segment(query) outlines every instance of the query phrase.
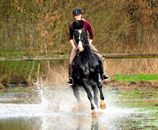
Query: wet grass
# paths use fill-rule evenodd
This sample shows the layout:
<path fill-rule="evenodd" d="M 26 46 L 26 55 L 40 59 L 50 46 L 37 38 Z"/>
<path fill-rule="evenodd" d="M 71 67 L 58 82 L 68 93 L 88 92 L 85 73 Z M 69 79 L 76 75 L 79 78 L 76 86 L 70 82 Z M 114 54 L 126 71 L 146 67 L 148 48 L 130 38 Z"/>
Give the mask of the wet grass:
<path fill-rule="evenodd" d="M 116 104 L 119 106 L 121 106 L 123 103 L 123 106 L 126 105 L 124 106 L 132 108 L 143 107 L 153 107 L 158 110 L 158 91 L 156 89 L 150 88 L 151 89 L 146 88 L 143 88 L 139 89 L 124 89 L 120 90 L 122 89 L 112 92 L 117 95 L 117 99 L 120 101 Z"/>
<path fill-rule="evenodd" d="M 140 74 L 136 75 L 115 75 L 115 79 L 119 81 L 130 81 L 128 82 L 137 81 L 145 81 L 158 80 L 158 74 L 153 75 L 145 74 Z"/>
<path fill-rule="evenodd" d="M 150 88 L 143 88 L 139 89 L 120 89 L 111 91 L 110 94 L 111 94 L 115 95 L 111 97 L 111 99 L 114 103 L 115 106 L 119 108 L 134 109 L 134 112 L 124 121 L 125 123 L 121 127 L 125 129 L 143 129 L 147 130 L 154 129 L 158 129 L 158 92 L 156 89 Z M 116 98 L 117 96 L 117 100 Z"/>
<path fill-rule="evenodd" d="M 154 98 L 157 98 L 158 97 L 157 94 L 158 96 L 158 91 L 154 90 L 156 89 L 151 88 L 149 89 L 145 88 L 141 88 L 139 89 L 135 89 L 129 90 L 131 89 L 127 90 L 129 89 L 126 90 L 122 90 L 118 92 L 120 93 L 119 99 L 122 100 L 124 99 L 131 100 L 129 99 L 134 100 L 134 99 L 141 100 L 150 100 Z"/>

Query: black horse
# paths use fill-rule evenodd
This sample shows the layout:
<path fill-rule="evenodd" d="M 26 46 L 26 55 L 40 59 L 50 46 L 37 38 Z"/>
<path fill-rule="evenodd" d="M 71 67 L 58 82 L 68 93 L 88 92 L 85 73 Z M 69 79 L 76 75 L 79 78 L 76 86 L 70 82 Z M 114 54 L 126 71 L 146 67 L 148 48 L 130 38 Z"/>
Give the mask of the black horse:
<path fill-rule="evenodd" d="M 88 38 L 83 27 L 83 22 L 77 23 L 79 22 L 74 22 L 73 25 L 72 24 L 74 38 L 77 44 L 78 48 L 78 52 L 76 56 L 73 61 L 73 71 L 72 73 L 73 83 L 72 87 L 74 95 L 77 99 L 78 103 L 80 101 L 79 90 L 78 86 L 83 86 L 86 92 L 91 105 L 92 115 L 97 115 L 95 108 L 92 102 L 92 96 L 89 86 L 90 84 L 94 93 L 94 102 L 98 108 L 98 101 L 97 97 L 98 87 L 100 91 L 100 100 L 101 98 L 100 108 L 105 109 L 106 107 L 106 105 L 104 101 L 104 98 L 102 90 L 102 83 L 100 80 L 101 69 L 99 64 L 101 61 L 99 57 L 93 53 L 92 52 L 90 48 Z"/>

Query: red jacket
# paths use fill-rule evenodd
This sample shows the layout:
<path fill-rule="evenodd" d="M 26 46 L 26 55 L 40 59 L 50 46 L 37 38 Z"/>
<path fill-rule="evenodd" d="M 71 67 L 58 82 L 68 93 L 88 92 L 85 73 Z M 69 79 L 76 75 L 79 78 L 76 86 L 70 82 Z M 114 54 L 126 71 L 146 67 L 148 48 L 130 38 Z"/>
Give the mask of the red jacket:
<path fill-rule="evenodd" d="M 85 21 L 83 21 L 84 23 L 84 29 L 87 35 L 87 30 L 88 30 L 90 37 L 90 39 L 94 40 L 93 39 L 94 35 L 93 34 L 92 28 L 89 22 Z M 73 33 L 72 24 L 74 23 L 70 24 L 69 29 L 69 40 L 73 39 Z"/>

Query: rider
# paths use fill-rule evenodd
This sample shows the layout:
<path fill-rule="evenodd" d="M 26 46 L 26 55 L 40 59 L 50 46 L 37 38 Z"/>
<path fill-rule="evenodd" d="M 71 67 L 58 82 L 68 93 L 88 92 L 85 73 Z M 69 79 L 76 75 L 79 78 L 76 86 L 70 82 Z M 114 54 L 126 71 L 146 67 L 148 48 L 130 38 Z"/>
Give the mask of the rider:
<path fill-rule="evenodd" d="M 105 80 L 109 79 L 109 77 L 105 75 L 103 69 L 103 65 L 101 56 L 97 53 L 96 54 L 97 51 L 95 47 L 92 45 L 93 37 L 93 33 L 92 28 L 89 22 L 85 21 L 85 20 L 83 21 L 82 16 L 83 13 L 81 9 L 79 8 L 75 8 L 73 11 L 73 16 L 75 19 L 75 21 L 80 23 L 81 20 L 84 22 L 84 29 L 87 35 L 87 29 L 89 32 L 90 36 L 89 40 L 89 44 L 91 49 L 92 50 L 96 51 L 96 52 L 94 52 L 99 58 L 100 56 L 101 61 L 100 66 L 102 70 L 102 73 L 101 78 Z M 77 47 L 75 41 L 73 39 L 73 34 L 72 23 L 69 27 L 69 39 L 72 46 L 73 47 L 71 53 L 69 65 L 69 78 L 67 82 L 68 84 L 72 85 L 73 81 L 72 76 L 72 70 L 73 72 L 72 64 L 73 60 L 77 53 L 78 48 Z"/>

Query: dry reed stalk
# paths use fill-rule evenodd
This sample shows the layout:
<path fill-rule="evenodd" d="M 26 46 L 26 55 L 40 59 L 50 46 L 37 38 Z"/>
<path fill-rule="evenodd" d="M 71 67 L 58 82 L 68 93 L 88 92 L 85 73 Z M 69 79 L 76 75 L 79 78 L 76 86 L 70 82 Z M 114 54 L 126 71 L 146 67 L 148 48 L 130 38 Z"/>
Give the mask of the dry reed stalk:
<path fill-rule="evenodd" d="M 46 77 L 46 78 L 43 82 L 46 84 L 56 84 L 56 85 L 60 84 L 64 82 L 66 83 L 67 77 L 68 79 L 67 70 L 63 69 L 65 68 L 61 66 L 57 66 L 59 67 L 55 69 L 51 69 L 47 72 Z"/>
<path fill-rule="evenodd" d="M 107 73 L 111 76 L 113 76 L 117 74 L 124 74 L 128 75 L 139 74 L 143 73 L 144 74 L 156 74 L 158 73 L 158 69 L 157 65 L 158 63 L 158 59 L 154 58 L 153 59 L 147 58 L 143 59 L 129 59 L 115 60 L 111 60 L 109 59 L 105 62 L 107 63 L 107 67 L 106 69 Z"/>
<path fill-rule="evenodd" d="M 113 80 L 113 77 L 117 74 L 121 75 L 123 74 L 128 75 L 139 74 L 143 73 L 144 74 L 157 74 L 158 72 L 158 68 L 157 63 L 158 65 L 158 59 L 154 58 L 146 58 L 142 59 L 122 59 L 116 60 L 107 59 L 106 62 L 106 72 Z M 49 84 L 54 84 L 58 85 L 62 83 L 66 84 L 66 81 L 68 77 L 68 70 L 66 66 L 61 64 L 56 65 L 58 66 L 54 65 L 53 64 L 53 69 L 51 69 L 45 74 L 46 76 L 44 83 Z"/>

